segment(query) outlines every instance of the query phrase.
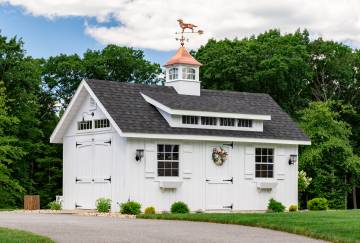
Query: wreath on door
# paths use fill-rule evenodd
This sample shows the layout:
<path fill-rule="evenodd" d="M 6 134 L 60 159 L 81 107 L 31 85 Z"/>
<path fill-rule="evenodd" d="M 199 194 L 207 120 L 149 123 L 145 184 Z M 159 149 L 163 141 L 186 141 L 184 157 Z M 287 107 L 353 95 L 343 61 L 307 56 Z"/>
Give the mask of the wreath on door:
<path fill-rule="evenodd" d="M 218 166 L 220 166 L 224 164 L 224 163 L 227 159 L 228 153 L 221 147 L 217 148 L 214 148 L 212 154 L 212 158 L 214 163 Z"/>

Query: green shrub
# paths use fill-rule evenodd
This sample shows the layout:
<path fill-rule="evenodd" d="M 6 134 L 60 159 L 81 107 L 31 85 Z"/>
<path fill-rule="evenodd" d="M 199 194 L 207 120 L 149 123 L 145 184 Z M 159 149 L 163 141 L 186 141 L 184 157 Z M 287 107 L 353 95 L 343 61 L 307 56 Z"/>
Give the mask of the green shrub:
<path fill-rule="evenodd" d="M 120 206 L 120 212 L 123 214 L 127 214 L 136 215 L 141 213 L 141 204 L 137 202 L 133 201 L 129 201 L 125 203 L 122 203 Z"/>
<path fill-rule="evenodd" d="M 327 210 L 328 207 L 328 203 L 327 199 L 323 198 L 315 198 L 307 202 L 307 206 L 309 210 Z"/>
<path fill-rule="evenodd" d="M 290 205 L 289 208 L 289 212 L 294 212 L 298 210 L 298 206 L 296 205 Z"/>
<path fill-rule="evenodd" d="M 53 201 L 48 204 L 48 205 L 51 210 L 61 210 L 62 208 L 61 204 L 59 202 Z"/>
<path fill-rule="evenodd" d="M 271 212 L 284 212 L 285 208 L 285 207 L 282 203 L 277 201 L 272 198 L 269 201 L 268 206 L 268 210 Z"/>
<path fill-rule="evenodd" d="M 155 208 L 151 206 L 152 207 L 147 207 L 144 211 L 145 214 L 155 214 L 156 213 Z"/>
<path fill-rule="evenodd" d="M 105 213 L 109 212 L 111 208 L 111 199 L 105 198 L 100 198 L 96 200 L 96 208 L 98 212 Z"/>
<path fill-rule="evenodd" d="M 174 203 L 171 206 L 171 213 L 189 213 L 189 209 L 187 205 L 183 202 L 179 201 Z"/>

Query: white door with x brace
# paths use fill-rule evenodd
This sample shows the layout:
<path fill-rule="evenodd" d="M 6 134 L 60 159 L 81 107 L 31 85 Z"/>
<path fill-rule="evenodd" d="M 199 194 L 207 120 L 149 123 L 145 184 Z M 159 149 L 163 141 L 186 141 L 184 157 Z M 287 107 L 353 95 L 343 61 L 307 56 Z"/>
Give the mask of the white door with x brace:
<path fill-rule="evenodd" d="M 206 210 L 231 210 L 233 203 L 233 175 L 231 167 L 232 163 L 232 158 L 231 154 L 232 150 L 230 146 L 219 144 L 206 144 L 206 163 L 205 172 L 206 176 L 205 197 L 205 204 Z M 212 158 L 213 149 L 221 146 L 227 153 L 227 160 L 221 165 L 216 165 Z"/>
<path fill-rule="evenodd" d="M 82 209 L 94 209 L 96 200 L 101 197 L 110 198 L 111 196 L 111 182 L 112 160 L 112 155 L 111 136 L 99 136 L 90 136 L 87 138 L 82 139 L 76 142 L 76 162 L 75 193 L 76 197 L 75 204 L 75 208 Z"/>

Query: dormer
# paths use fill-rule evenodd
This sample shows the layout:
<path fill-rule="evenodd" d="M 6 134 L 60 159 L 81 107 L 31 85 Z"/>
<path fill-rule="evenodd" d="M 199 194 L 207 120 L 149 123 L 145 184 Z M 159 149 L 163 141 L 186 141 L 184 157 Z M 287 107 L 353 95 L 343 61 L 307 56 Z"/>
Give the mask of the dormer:
<path fill-rule="evenodd" d="M 178 94 L 187 95 L 200 96 L 200 92 L 199 69 L 202 64 L 192 57 L 185 47 L 181 46 L 176 53 L 164 66 L 166 70 L 166 80 L 165 85 L 174 87 Z"/>

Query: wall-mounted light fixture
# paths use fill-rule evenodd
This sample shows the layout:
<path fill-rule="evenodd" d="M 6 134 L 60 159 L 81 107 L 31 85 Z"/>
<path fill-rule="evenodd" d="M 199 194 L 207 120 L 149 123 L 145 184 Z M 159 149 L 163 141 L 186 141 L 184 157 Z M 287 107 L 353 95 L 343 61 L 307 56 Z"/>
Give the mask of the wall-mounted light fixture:
<path fill-rule="evenodd" d="M 136 152 L 136 156 L 135 157 L 136 161 L 141 161 L 141 160 L 144 156 L 144 150 L 142 149 L 137 149 Z"/>
<path fill-rule="evenodd" d="M 297 161 L 297 155 L 295 154 L 291 154 L 288 162 L 289 164 L 290 165 L 295 164 Z"/>

